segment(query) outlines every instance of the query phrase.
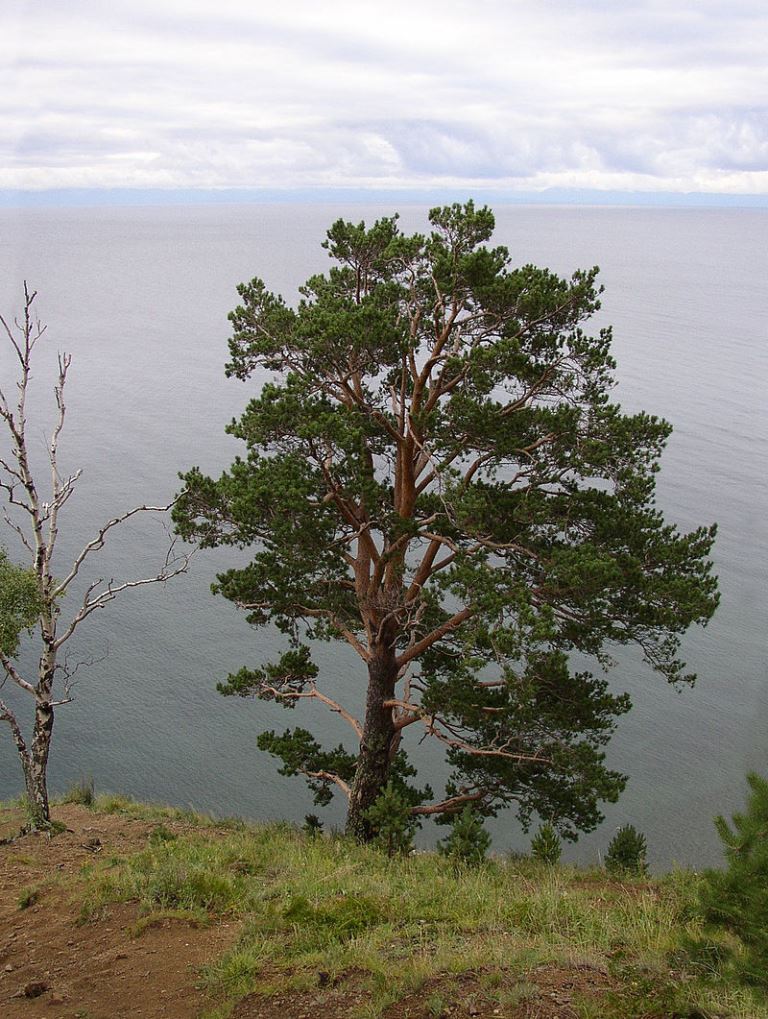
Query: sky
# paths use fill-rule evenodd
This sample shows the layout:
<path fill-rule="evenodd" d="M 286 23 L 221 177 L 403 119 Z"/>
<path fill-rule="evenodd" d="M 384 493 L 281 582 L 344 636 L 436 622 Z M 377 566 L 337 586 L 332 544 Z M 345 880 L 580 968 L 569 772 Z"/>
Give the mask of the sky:
<path fill-rule="evenodd" d="M 1 0 L 0 16 L 0 190 L 62 189 L 409 189 L 461 188 L 522 193 L 548 189 L 768 195 L 768 4 L 763 0 L 427 0 L 306 0 Z"/>

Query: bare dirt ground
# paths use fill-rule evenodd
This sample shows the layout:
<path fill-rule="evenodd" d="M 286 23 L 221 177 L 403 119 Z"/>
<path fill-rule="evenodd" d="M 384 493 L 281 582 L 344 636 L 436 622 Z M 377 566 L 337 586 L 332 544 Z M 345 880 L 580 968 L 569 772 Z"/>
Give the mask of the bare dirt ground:
<path fill-rule="evenodd" d="M 0 846 L 0 1018 L 5 1019 L 193 1019 L 214 1004 L 197 985 L 200 967 L 222 955 L 238 936 L 239 924 L 222 922 L 201 929 L 171 920 L 131 936 L 139 911 L 131 904 L 111 906 L 98 919 L 79 924 L 81 869 L 93 860 L 96 845 L 102 855 L 125 855 L 145 847 L 156 822 L 92 812 L 78 805 L 59 806 L 53 815 L 70 829 L 54 838 L 31 834 Z M 542 967 L 529 973 L 519 1000 L 502 1003 L 484 986 L 481 973 L 437 981 L 387 1008 L 385 1019 L 575 1019 L 574 996 L 598 997 L 609 983 L 606 975 L 589 967 L 575 967 L 568 969 Z M 320 973 L 316 990 L 247 996 L 235 1006 L 232 1019 L 346 1019 L 360 1013 L 371 999 L 358 974 L 351 974 L 330 986 Z M 17 812 L 0 812 L 0 839 L 18 830 L 21 819 Z M 182 822 L 166 821 L 165 825 L 179 834 L 194 829 Z M 37 897 L 25 908 L 20 908 L 21 897 L 37 891 Z"/>
<path fill-rule="evenodd" d="M 138 911 L 131 905 L 113 906 L 97 921 L 78 925 L 80 900 L 76 893 L 82 866 L 93 859 L 92 845 L 98 838 L 101 854 L 125 854 L 146 847 L 147 836 L 156 824 L 115 815 L 96 814 L 77 806 L 58 807 L 53 815 L 70 829 L 52 839 L 32 834 L 0 847 L 0 1015 L 5 1019 L 113 1019 L 136 1016 L 145 1019 L 190 1019 L 210 1004 L 196 985 L 198 967 L 222 954 L 237 936 L 238 925 L 224 923 L 201 929 L 169 922 L 134 939 L 129 933 Z M 19 815 L 0 814 L 0 838 L 19 826 Z M 39 898 L 25 909 L 18 908 L 21 894 L 39 888 Z M 185 825 L 169 822 L 167 826 L 180 833 Z"/>
<path fill-rule="evenodd" d="M 568 969 L 553 967 L 541 967 L 531 973 L 520 988 L 519 1000 L 513 1004 L 502 1003 L 488 990 L 479 974 L 463 974 L 460 978 L 434 980 L 417 992 L 402 999 L 385 1010 L 381 1019 L 579 1019 L 574 1004 L 575 997 L 596 997 L 609 986 L 607 978 L 598 971 L 583 967 Z M 279 994 L 269 997 L 250 995 L 239 1002 L 232 1014 L 232 1019 L 310 1019 L 349 1019 L 360 1014 L 368 999 L 366 993 L 356 986 L 354 977 L 349 981 L 342 980 L 337 988 L 299 993 Z"/>

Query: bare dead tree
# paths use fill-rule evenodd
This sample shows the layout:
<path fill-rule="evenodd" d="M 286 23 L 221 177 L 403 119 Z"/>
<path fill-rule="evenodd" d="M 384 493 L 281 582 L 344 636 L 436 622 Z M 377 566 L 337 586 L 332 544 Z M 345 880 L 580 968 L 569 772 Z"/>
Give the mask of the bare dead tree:
<path fill-rule="evenodd" d="M 5 673 L 1 686 L 9 680 L 34 699 L 34 720 L 30 739 L 26 738 L 15 712 L 0 698 L 0 720 L 8 724 L 23 770 L 33 829 L 50 829 L 47 769 L 56 708 L 72 701 L 72 678 L 76 670 L 63 651 L 83 622 L 126 590 L 166 581 L 187 571 L 192 553 L 178 552 L 173 541 L 156 575 L 124 581 L 100 578 L 89 581 L 74 613 L 67 619 L 61 619 L 61 599 L 90 564 L 92 556 L 103 548 L 110 532 L 138 514 L 165 514 L 171 506 L 139 505 L 105 522 L 74 558 L 61 579 L 53 574 L 53 560 L 59 533 L 61 511 L 73 494 L 83 469 L 70 474 L 60 470 L 58 447 L 66 416 L 65 388 L 72 355 L 58 355 L 58 375 L 54 390 L 57 412 L 47 451 L 49 476 L 43 488 L 36 478 L 30 462 L 27 411 L 33 351 L 47 329 L 32 313 L 36 292 L 31 293 L 25 281 L 23 316 L 10 323 L 0 315 L 0 332 L 10 344 L 18 362 L 17 397 L 13 403 L 4 387 L 0 387 L 0 421 L 5 427 L 5 441 L 0 458 L 0 490 L 4 495 L 3 519 L 24 547 L 37 587 L 39 613 L 36 624 L 41 646 L 35 676 L 25 675 L 10 655 L 0 650 L 0 661 Z M 57 677 L 61 677 L 60 690 L 55 690 Z"/>

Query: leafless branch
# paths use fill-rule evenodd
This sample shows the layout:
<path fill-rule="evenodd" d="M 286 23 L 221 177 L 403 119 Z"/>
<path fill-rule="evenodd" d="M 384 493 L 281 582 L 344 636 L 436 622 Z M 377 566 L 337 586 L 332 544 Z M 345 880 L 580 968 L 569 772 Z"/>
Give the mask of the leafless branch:
<path fill-rule="evenodd" d="M 3 519 L 6 525 L 14 531 L 18 536 L 24 547 L 32 554 L 34 554 L 34 550 L 27 537 L 24 531 L 10 516 L 5 509 L 3 512 Z"/>
<path fill-rule="evenodd" d="M 425 711 L 421 706 L 404 700 L 392 698 L 385 701 L 382 707 L 398 709 L 400 713 L 395 722 L 395 728 L 399 730 L 419 721 L 425 726 L 426 734 L 455 749 L 459 749 L 473 756 L 485 756 L 509 759 L 521 762 L 552 764 L 551 760 L 537 753 L 527 754 L 510 750 L 511 740 L 499 745 L 478 746 L 470 743 L 458 736 L 455 729 L 443 718 Z"/>
<path fill-rule="evenodd" d="M 474 790 L 476 791 L 461 793 L 437 803 L 412 807 L 409 812 L 415 816 L 427 816 L 442 813 L 456 813 L 469 803 L 483 800 L 488 798 L 489 794 L 487 790 Z"/>
<path fill-rule="evenodd" d="M 37 692 L 35 687 L 24 679 L 18 671 L 9 657 L 5 654 L 0 652 L 0 663 L 3 667 L 7 676 L 18 686 L 34 696 L 36 696 Z"/>
<path fill-rule="evenodd" d="M 273 686 L 264 686 L 260 689 L 279 699 L 285 700 L 316 699 L 325 704 L 332 712 L 337 714 L 351 726 L 359 739 L 362 739 L 363 732 L 361 723 L 344 708 L 336 702 L 318 690 L 312 683 L 309 690 L 302 691 L 292 690 L 281 690 Z"/>
<path fill-rule="evenodd" d="M 339 776 L 334 773 L 323 771 L 312 771 L 304 769 L 298 769 L 300 772 L 308 777 L 329 781 L 337 785 L 349 799 L 351 795 L 351 791 L 349 785 Z"/>
<path fill-rule="evenodd" d="M 301 614 L 310 618 L 325 618 L 337 630 L 365 662 L 370 661 L 370 653 L 369 649 L 365 647 L 355 634 L 346 627 L 331 610 L 323 609 L 315 609 L 311 607 L 297 604 L 296 608 Z"/>
<path fill-rule="evenodd" d="M 60 597 L 66 590 L 78 574 L 81 567 L 90 554 L 104 547 L 106 535 L 114 528 L 137 514 L 146 512 L 159 513 L 166 513 L 172 508 L 173 502 L 163 506 L 155 506 L 141 505 L 111 519 L 100 528 L 96 536 L 86 544 L 74 560 L 69 573 L 58 585 L 53 593 L 53 597 Z M 157 582 L 158 578 L 153 578 L 150 582 Z"/>
<path fill-rule="evenodd" d="M 117 584 L 111 579 L 103 590 L 96 592 L 100 585 L 104 583 L 103 578 L 98 579 L 90 584 L 85 593 L 80 609 L 73 617 L 61 636 L 56 639 L 53 646 L 57 650 L 70 639 L 78 626 L 96 610 L 102 608 L 124 591 L 158 583 L 165 583 L 177 576 L 188 571 L 190 563 L 197 549 L 173 557 L 170 551 L 162 568 L 155 576 L 122 582 Z"/>
<path fill-rule="evenodd" d="M 91 668 L 96 664 L 106 660 L 107 654 L 78 660 L 74 665 L 70 665 L 70 655 L 66 653 L 64 663 L 57 663 L 54 670 L 63 675 L 63 692 L 60 698 L 50 703 L 50 707 L 58 707 L 71 703 L 73 699 L 73 689 L 75 685 L 75 677 L 81 668 Z"/>
<path fill-rule="evenodd" d="M 443 637 L 472 617 L 474 610 L 470 607 L 465 607 L 450 618 L 402 653 L 397 659 L 397 665 L 400 667 L 419 657 L 422 653 Z"/>

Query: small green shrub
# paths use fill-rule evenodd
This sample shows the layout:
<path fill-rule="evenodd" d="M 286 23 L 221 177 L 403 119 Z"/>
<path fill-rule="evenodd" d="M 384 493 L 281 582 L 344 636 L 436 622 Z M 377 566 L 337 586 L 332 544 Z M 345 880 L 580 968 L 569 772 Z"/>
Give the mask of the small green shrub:
<path fill-rule="evenodd" d="M 450 1003 L 446 997 L 439 992 L 433 992 L 426 1000 L 426 1007 L 429 1015 L 441 1019 L 448 1014 Z"/>
<path fill-rule="evenodd" d="M 683 982 L 676 980 L 661 967 L 655 972 L 649 971 L 646 966 L 625 965 L 620 968 L 621 982 L 606 991 L 600 1002 L 600 1019 L 662 1019 L 709 1019 L 713 1013 L 698 1008 L 692 999 L 690 988 Z"/>
<path fill-rule="evenodd" d="M 607 871 L 616 876 L 628 875 L 641 876 L 647 874 L 648 868 L 646 859 L 647 847 L 645 836 L 632 825 L 628 824 L 619 828 L 610 843 L 605 858 L 605 866 Z"/>
<path fill-rule="evenodd" d="M 411 805 L 405 795 L 390 780 L 375 802 L 366 813 L 366 817 L 374 833 L 374 844 L 386 851 L 388 856 L 392 857 L 396 854 L 405 854 L 413 848 L 413 837 L 420 822 L 410 813 Z"/>
<path fill-rule="evenodd" d="M 697 933 L 693 935 L 686 930 L 679 934 L 677 947 L 670 953 L 670 962 L 674 967 L 707 979 L 713 979 L 719 976 L 733 956 L 732 947 L 722 940 L 728 936 L 719 931 L 721 941 Z"/>
<path fill-rule="evenodd" d="M 163 908 L 193 909 L 198 908 L 215 912 L 223 912 L 232 906 L 233 902 L 237 898 L 233 882 L 227 875 L 214 872 L 204 868 L 190 868 L 169 866 L 160 870 L 149 883 L 145 893 L 146 897 Z"/>
<path fill-rule="evenodd" d="M 531 856 L 538 861 L 550 865 L 555 865 L 559 862 L 562 852 L 562 843 L 560 838 L 551 823 L 544 823 L 531 841 Z"/>
<path fill-rule="evenodd" d="M 254 983 L 262 967 L 264 947 L 263 943 L 257 946 L 250 945 L 246 947 L 236 948 L 227 953 L 221 958 L 201 968 L 202 984 L 210 991 L 226 994 L 238 1000 L 253 990 Z M 205 1014 L 212 1017 L 221 1015 L 226 1016 L 230 1014 L 230 1010 L 225 1006 L 221 1013 L 217 1011 Z"/>
<path fill-rule="evenodd" d="M 141 805 L 136 802 L 131 796 L 127 795 L 111 794 L 103 794 L 99 796 L 96 805 L 101 812 L 109 814 L 118 814 L 129 813 L 132 809 L 136 810 L 141 809 Z"/>
<path fill-rule="evenodd" d="M 304 823 L 302 826 L 302 830 L 309 838 L 314 838 L 323 832 L 323 823 L 317 815 L 313 814 L 305 815 Z"/>
<path fill-rule="evenodd" d="M 443 842 L 438 844 L 439 852 L 461 865 L 476 866 L 480 865 L 484 860 L 491 843 L 491 838 L 484 828 L 484 820 L 471 807 L 465 806 L 461 813 L 454 816 L 451 833 Z"/>
<path fill-rule="evenodd" d="M 754 773 L 747 775 L 750 792 L 745 813 L 734 813 L 731 828 L 721 815 L 714 821 L 723 844 L 726 860 L 726 870 L 707 870 L 703 876 L 701 902 L 705 917 L 711 924 L 722 927 L 736 935 L 746 948 L 740 967 L 742 976 L 749 982 L 768 987 L 768 781 Z"/>

